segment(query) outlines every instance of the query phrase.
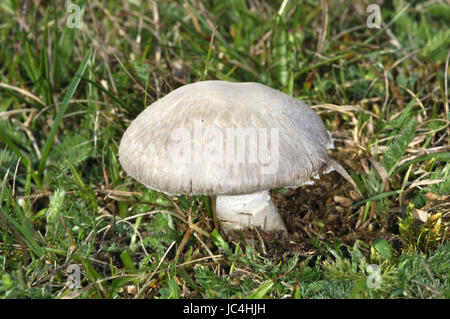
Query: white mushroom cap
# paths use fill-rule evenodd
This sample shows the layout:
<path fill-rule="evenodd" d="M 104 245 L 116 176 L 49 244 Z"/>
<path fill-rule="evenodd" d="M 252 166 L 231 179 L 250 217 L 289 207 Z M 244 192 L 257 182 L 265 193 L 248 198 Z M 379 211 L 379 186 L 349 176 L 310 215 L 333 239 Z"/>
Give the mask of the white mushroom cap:
<path fill-rule="evenodd" d="M 258 83 L 234 83 L 222 81 L 206 81 L 182 86 L 149 106 L 135 119 L 126 131 L 120 143 L 119 158 L 122 166 L 127 173 L 149 188 L 172 194 L 211 195 L 230 195 L 247 194 L 282 187 L 296 187 L 309 182 L 319 173 L 327 170 L 331 167 L 327 151 L 333 144 L 332 138 L 318 115 L 304 103 L 279 91 Z M 245 142 L 243 150 L 238 147 L 240 135 L 232 135 L 233 130 L 244 129 L 248 134 L 243 137 Z M 237 154 L 245 155 L 239 161 Z M 253 141 L 249 136 L 257 137 Z"/>

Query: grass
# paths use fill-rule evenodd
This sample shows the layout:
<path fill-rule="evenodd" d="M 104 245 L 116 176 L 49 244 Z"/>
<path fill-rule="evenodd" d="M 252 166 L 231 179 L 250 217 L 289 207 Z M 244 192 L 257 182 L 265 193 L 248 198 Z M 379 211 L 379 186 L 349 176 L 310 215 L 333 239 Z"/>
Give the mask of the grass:
<path fill-rule="evenodd" d="M 450 167 L 448 89 L 449 27 L 450 6 L 441 1 L 411 2 L 397 0 L 381 5 L 382 29 L 369 29 L 366 25 L 368 2 L 306 1 L 157 1 L 153 3 L 128 0 L 101 1 L 79 1 L 81 28 L 69 27 L 75 11 L 67 11 L 62 2 L 53 0 L 36 2 L 4 0 L 0 4 L 0 297 L 9 298 L 450 298 L 450 268 L 449 217 Z M 362 196 L 348 197 L 329 200 L 345 216 L 360 215 L 359 225 L 380 229 L 382 235 L 366 240 L 358 239 L 359 226 L 352 230 L 356 235 L 349 241 L 319 230 L 308 239 L 309 250 L 283 251 L 259 240 L 232 240 L 213 227 L 209 197 L 170 197 L 145 188 L 124 173 L 116 156 L 120 139 L 127 126 L 146 106 L 183 84 L 212 79 L 260 82 L 305 101 L 319 113 L 335 139 L 336 149 L 329 153 L 345 167 Z M 80 287 L 72 290 L 69 283 L 70 264 L 80 267 Z M 386 220 L 394 222 L 390 229 L 383 226 Z"/>

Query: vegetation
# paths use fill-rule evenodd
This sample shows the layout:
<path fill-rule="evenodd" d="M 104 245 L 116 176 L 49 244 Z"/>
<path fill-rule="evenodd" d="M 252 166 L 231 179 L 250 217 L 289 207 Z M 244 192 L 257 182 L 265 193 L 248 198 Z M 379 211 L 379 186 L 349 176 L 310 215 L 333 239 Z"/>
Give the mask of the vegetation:
<path fill-rule="evenodd" d="M 82 0 L 73 2 L 1 0 L 0 7 L 0 293 L 3 298 L 450 298 L 450 250 L 449 235 L 450 191 L 448 77 L 450 38 L 450 6 L 443 1 L 392 1 L 381 4 L 381 28 L 367 27 L 369 1 L 193 1 Z M 358 223 L 349 225 L 347 238 L 327 232 L 327 211 L 310 209 L 321 218 L 303 228 L 290 229 L 291 242 L 278 247 L 264 239 L 231 239 L 214 227 L 209 197 L 169 196 L 145 188 L 122 171 L 117 154 L 120 138 L 131 121 L 149 104 L 183 84 L 212 79 L 261 82 L 313 105 L 334 137 L 336 149 L 329 153 L 346 168 L 357 189 L 342 179 L 347 187 L 326 202 L 328 206 L 341 212 L 340 220 L 354 216 Z M 278 190 L 274 195 L 291 204 L 288 190 Z M 69 280 L 80 270 L 79 288 Z M 368 229 L 377 229 L 376 236 L 360 237 Z"/>

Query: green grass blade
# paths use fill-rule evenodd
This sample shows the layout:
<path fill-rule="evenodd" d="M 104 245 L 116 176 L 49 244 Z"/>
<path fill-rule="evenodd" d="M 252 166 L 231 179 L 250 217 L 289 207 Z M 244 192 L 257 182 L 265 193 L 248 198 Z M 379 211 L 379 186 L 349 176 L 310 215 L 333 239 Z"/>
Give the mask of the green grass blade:
<path fill-rule="evenodd" d="M 130 271 L 135 271 L 136 269 L 132 259 L 128 251 L 128 250 L 125 249 L 120 255 L 120 258 L 126 269 Z"/>
<path fill-rule="evenodd" d="M 1 205 L 0 208 L 0 225 L 9 229 L 16 239 L 23 242 L 36 256 L 42 257 L 45 251 L 42 246 L 35 239 L 34 235 L 35 231 L 31 223 L 27 218 L 20 207 L 17 205 L 11 205 L 12 200 L 13 201 L 11 192 L 6 185 L 8 173 L 7 171 L 1 185 L 0 200 Z M 4 198 L 6 199 L 7 203 L 3 205 Z"/>
<path fill-rule="evenodd" d="M 28 156 L 27 156 L 20 150 L 18 146 L 16 146 L 12 139 L 11 139 L 7 133 L 2 130 L 0 130 L 0 140 L 1 140 L 13 151 L 15 155 L 23 161 L 27 167 L 29 166 L 30 162 Z"/>
<path fill-rule="evenodd" d="M 73 180 L 80 190 L 80 197 L 88 203 L 93 212 L 97 212 L 98 208 L 98 203 L 95 192 L 84 183 L 81 176 L 77 171 L 76 169 L 70 161 L 66 160 L 69 168 L 71 172 L 73 179 Z"/>
<path fill-rule="evenodd" d="M 403 156 L 406 151 L 407 147 L 414 137 L 416 129 L 417 119 L 413 118 L 407 127 L 401 131 L 399 137 L 398 135 L 390 145 L 388 149 L 385 153 L 381 163 L 386 170 L 389 176 L 391 176 L 398 163 Z"/>
<path fill-rule="evenodd" d="M 402 192 L 399 190 L 394 190 L 396 191 L 392 191 L 375 195 L 363 200 L 358 202 L 351 206 L 352 208 L 356 208 L 369 201 L 374 201 L 378 200 L 382 198 L 388 197 L 399 194 Z"/>
<path fill-rule="evenodd" d="M 211 233 L 210 232 L 211 238 L 216 246 L 224 250 L 226 254 L 231 255 L 232 253 L 230 248 L 228 244 L 219 233 L 217 229 L 214 229 Z"/>
<path fill-rule="evenodd" d="M 282 30 L 279 35 L 276 41 L 275 55 L 277 67 L 277 74 L 278 80 L 282 87 L 286 87 L 288 84 L 289 75 L 288 60 L 287 55 L 288 57 L 288 42 L 287 38 L 288 38 L 286 30 Z"/>
<path fill-rule="evenodd" d="M 89 50 L 85 56 L 74 78 L 71 83 L 68 91 L 65 96 L 60 109 L 56 117 L 45 145 L 40 163 L 39 162 L 38 175 L 40 180 L 42 176 L 42 173 L 44 169 L 54 141 L 56 133 L 61 123 L 64 114 L 67 109 L 68 105 L 76 90 L 80 82 L 81 78 L 87 67 L 93 50 Z"/>
<path fill-rule="evenodd" d="M 412 99 L 408 104 L 402 113 L 399 117 L 391 121 L 390 122 L 389 124 L 398 129 L 402 128 L 406 122 L 411 116 L 410 112 L 411 112 L 413 106 L 415 105 L 416 101 L 417 100 Z"/>
<path fill-rule="evenodd" d="M 129 106 L 121 99 L 112 93 L 108 90 L 103 87 L 99 84 L 92 80 L 88 78 L 79 76 L 85 81 L 90 84 L 91 84 L 101 91 L 107 95 L 112 99 L 121 105 L 125 110 L 129 111 L 131 110 Z M 147 96 L 146 94 L 145 97 Z"/>
<path fill-rule="evenodd" d="M 391 258 L 392 254 L 390 246 L 387 240 L 383 238 L 377 238 L 373 243 L 374 248 L 385 258 L 387 259 Z"/>
<path fill-rule="evenodd" d="M 212 208 L 212 204 L 211 197 L 209 196 L 203 195 L 205 196 L 201 196 L 201 198 L 205 207 L 207 214 L 209 218 L 213 218 Z"/>
<path fill-rule="evenodd" d="M 272 280 L 268 280 L 263 284 L 255 291 L 251 293 L 248 297 L 248 299 L 262 299 L 267 293 L 274 284 L 274 281 Z"/>
<path fill-rule="evenodd" d="M 414 159 L 403 164 L 396 168 L 392 175 L 394 176 L 398 174 L 402 171 L 408 168 L 410 165 L 424 161 L 430 160 L 434 158 L 438 161 L 446 162 L 450 162 L 450 152 L 442 152 L 440 153 L 433 153 L 420 156 Z"/>

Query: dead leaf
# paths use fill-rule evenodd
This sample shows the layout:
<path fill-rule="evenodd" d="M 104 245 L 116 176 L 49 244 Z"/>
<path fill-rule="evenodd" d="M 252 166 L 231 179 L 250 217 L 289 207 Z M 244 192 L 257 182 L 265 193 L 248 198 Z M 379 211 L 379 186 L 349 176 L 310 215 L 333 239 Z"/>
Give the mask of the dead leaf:
<path fill-rule="evenodd" d="M 137 287 L 134 285 L 131 285 L 127 286 L 127 293 L 130 294 L 135 295 L 137 292 Z"/>
<path fill-rule="evenodd" d="M 428 220 L 429 216 L 429 214 L 425 211 L 418 209 L 414 209 L 412 213 L 413 217 L 418 220 L 424 223 Z"/>
<path fill-rule="evenodd" d="M 352 205 L 353 201 L 347 197 L 339 196 L 338 197 L 337 195 L 333 197 L 334 201 L 344 207 L 350 207 Z"/>
<path fill-rule="evenodd" d="M 352 189 L 352 190 L 349 191 L 349 194 L 351 198 L 353 201 L 357 201 L 362 199 L 361 195 L 356 191 Z"/>

